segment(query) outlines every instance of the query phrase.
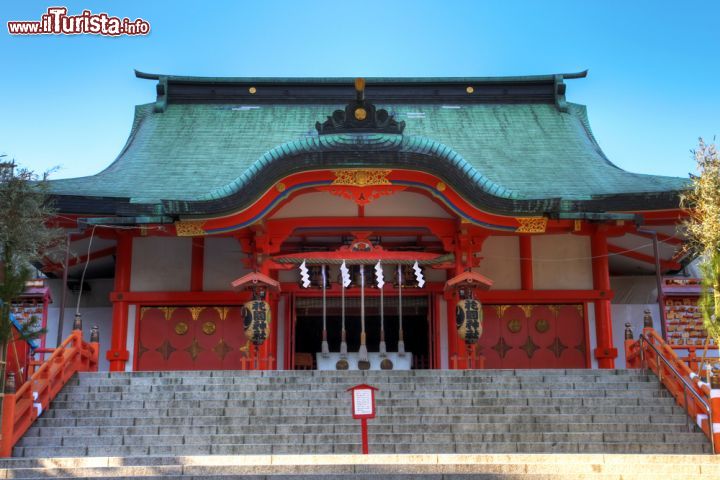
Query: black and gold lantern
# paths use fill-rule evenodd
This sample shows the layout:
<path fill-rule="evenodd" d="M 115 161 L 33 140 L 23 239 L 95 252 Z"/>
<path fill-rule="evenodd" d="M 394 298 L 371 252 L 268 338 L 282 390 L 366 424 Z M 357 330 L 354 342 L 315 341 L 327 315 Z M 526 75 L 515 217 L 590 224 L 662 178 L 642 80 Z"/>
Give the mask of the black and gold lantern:
<path fill-rule="evenodd" d="M 456 309 L 456 324 L 458 336 L 463 339 L 468 348 L 476 345 L 483 331 L 483 315 L 481 303 L 475 299 L 475 292 L 478 290 L 488 290 L 492 285 L 492 280 L 468 269 L 447 281 L 445 286 L 445 290 L 453 293 L 454 298 L 457 298 Z"/>
<path fill-rule="evenodd" d="M 271 310 L 269 304 L 263 300 L 257 299 L 245 303 L 242 309 L 243 322 L 245 335 L 248 340 L 257 346 L 262 345 L 267 338 L 271 321 Z"/>
<path fill-rule="evenodd" d="M 483 328 L 482 324 L 483 320 L 482 308 L 480 302 L 474 299 L 468 298 L 457 302 L 456 307 L 456 325 L 459 337 L 469 346 L 477 343 L 482 334 Z"/>
<path fill-rule="evenodd" d="M 246 275 L 232 282 L 233 287 L 252 291 L 252 299 L 244 304 L 241 310 L 243 321 L 244 331 L 246 338 L 256 346 L 262 345 L 267 338 L 269 334 L 272 317 L 270 305 L 266 300 L 268 290 L 280 291 L 280 286 L 279 282 L 261 273 L 255 272 Z"/>

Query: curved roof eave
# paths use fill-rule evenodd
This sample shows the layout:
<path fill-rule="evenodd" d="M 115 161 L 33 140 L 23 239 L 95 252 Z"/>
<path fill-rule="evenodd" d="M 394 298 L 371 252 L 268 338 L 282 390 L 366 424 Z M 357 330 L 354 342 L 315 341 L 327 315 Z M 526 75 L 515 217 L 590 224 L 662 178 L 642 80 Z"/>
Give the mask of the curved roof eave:
<path fill-rule="evenodd" d="M 559 77 L 566 79 L 574 79 L 585 78 L 588 73 L 588 69 L 582 71 L 565 73 L 518 76 L 477 77 L 365 77 L 366 82 L 374 84 L 453 84 L 470 82 L 483 84 L 506 83 L 526 83 L 553 82 Z M 269 77 L 212 77 L 172 75 L 144 72 L 134 69 L 135 76 L 140 79 L 158 80 L 165 79 L 170 82 L 179 83 L 212 83 L 225 84 L 232 83 L 277 84 L 331 84 L 352 85 L 355 78 L 347 77 L 289 77 L 285 78 Z"/>

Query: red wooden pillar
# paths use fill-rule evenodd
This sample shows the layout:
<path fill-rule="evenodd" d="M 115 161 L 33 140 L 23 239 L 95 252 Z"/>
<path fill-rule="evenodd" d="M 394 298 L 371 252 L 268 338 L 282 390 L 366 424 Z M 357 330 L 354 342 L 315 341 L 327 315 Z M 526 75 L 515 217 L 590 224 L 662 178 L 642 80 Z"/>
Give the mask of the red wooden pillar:
<path fill-rule="evenodd" d="M 204 255 L 205 241 L 204 237 L 192 237 L 191 262 L 191 280 L 190 291 L 203 291 L 204 273 Z"/>
<path fill-rule="evenodd" d="M 117 242 L 114 291 L 112 298 L 113 306 L 111 348 L 107 351 L 106 356 L 110 363 L 110 371 L 125 371 L 125 365 L 129 358 L 129 353 L 126 347 L 128 322 L 128 303 L 123 300 L 124 294 L 130 290 L 130 280 L 132 256 L 132 235 L 126 232 L 119 232 Z"/>
<path fill-rule="evenodd" d="M 448 354 L 449 358 L 448 369 L 462 369 L 466 368 L 466 354 L 464 344 L 461 345 L 461 341 L 459 337 L 455 318 L 456 314 L 455 309 L 456 309 L 457 295 L 448 292 L 445 296 L 447 304 L 447 318 L 448 340 Z"/>
<path fill-rule="evenodd" d="M 279 298 L 278 294 L 274 293 L 269 296 L 269 303 L 271 311 L 271 320 L 269 337 L 265 343 L 266 349 L 264 357 L 266 360 L 267 370 L 275 370 L 281 367 L 277 364 L 278 352 L 278 330 L 280 318 L 279 315 Z"/>
<path fill-rule="evenodd" d="M 520 268 L 521 280 L 521 290 L 533 290 L 532 250 L 532 237 L 530 236 L 524 235 L 519 237 Z"/>
<path fill-rule="evenodd" d="M 600 291 L 607 299 L 595 300 L 595 318 L 597 345 L 595 354 L 599 368 L 615 368 L 614 360 L 617 356 L 617 349 L 613 347 L 611 308 L 610 295 L 611 291 L 609 273 L 607 233 L 601 225 L 591 236 L 591 248 L 594 289 Z"/>

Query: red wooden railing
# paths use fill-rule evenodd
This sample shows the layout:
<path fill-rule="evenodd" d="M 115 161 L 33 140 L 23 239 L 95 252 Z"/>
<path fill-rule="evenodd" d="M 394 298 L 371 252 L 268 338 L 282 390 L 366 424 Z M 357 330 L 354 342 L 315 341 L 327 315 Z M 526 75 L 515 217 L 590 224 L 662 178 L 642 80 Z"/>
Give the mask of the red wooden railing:
<path fill-rule="evenodd" d="M 638 340 L 632 340 L 627 330 L 625 344 L 626 362 L 627 368 L 648 368 L 654 372 L 666 388 L 671 392 L 677 403 L 685 409 L 687 413 L 710 439 L 714 453 L 720 454 L 720 389 L 712 389 L 710 384 L 705 382 L 680 358 L 672 347 L 666 343 L 658 333 L 652 328 L 646 327 Z"/>
<path fill-rule="evenodd" d="M 97 371 L 99 347 L 98 342 L 84 343 L 81 330 L 74 330 L 70 335 L 35 372 L 15 393 L 5 393 L 3 400 L 3 409 L 0 444 L 0 457 L 11 457 L 12 448 L 37 418 L 40 412 L 46 409 L 62 388 L 76 372 L 91 371 Z"/>

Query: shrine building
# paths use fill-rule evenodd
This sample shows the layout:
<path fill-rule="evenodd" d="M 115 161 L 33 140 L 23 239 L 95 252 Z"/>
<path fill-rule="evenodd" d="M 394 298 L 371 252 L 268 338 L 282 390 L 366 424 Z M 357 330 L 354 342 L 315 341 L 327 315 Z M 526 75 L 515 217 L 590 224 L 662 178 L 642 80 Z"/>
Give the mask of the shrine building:
<path fill-rule="evenodd" d="M 58 211 L 56 222 L 69 233 L 70 268 L 48 261 L 43 265 L 54 299 L 47 325 L 58 330 L 64 274 L 67 291 L 62 326 L 69 333 L 78 296 L 84 323 L 100 325 L 102 369 L 114 371 L 291 369 L 624 368 L 623 337 L 625 321 L 641 326 L 643 309 L 663 301 L 658 276 L 681 271 L 685 263 L 677 227 L 683 216 L 678 199 L 689 180 L 626 172 L 607 159 L 591 130 L 586 107 L 566 100 L 566 81 L 584 78 L 587 72 L 536 76 L 477 78 L 203 78 L 135 72 L 138 78 L 153 81 L 157 95 L 153 102 L 137 106 L 127 142 L 113 162 L 99 174 L 50 182 Z M 655 307 L 657 323 L 664 314 Z"/>

